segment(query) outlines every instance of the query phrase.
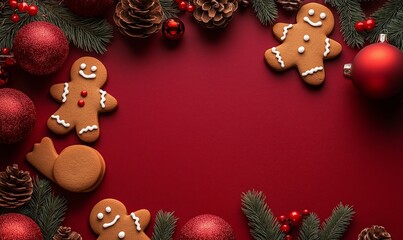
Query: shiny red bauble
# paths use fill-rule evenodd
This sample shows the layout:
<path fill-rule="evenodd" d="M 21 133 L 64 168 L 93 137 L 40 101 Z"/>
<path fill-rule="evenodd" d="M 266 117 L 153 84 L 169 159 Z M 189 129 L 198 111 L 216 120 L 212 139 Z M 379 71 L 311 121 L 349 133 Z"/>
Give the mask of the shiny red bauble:
<path fill-rule="evenodd" d="M 398 94 L 403 88 L 403 53 L 397 48 L 385 42 L 381 42 L 369 45 L 358 52 L 353 61 L 351 71 L 351 78 L 356 88 L 365 96 L 376 99 L 383 99 L 392 97 Z"/>
<path fill-rule="evenodd" d="M 0 235 L 2 240 L 43 240 L 43 236 L 39 227 L 32 219 L 24 215 L 15 213 L 10 213 L 6 214 L 0 215 Z"/>
<path fill-rule="evenodd" d="M 85 17 L 95 17 L 103 15 L 112 5 L 113 4 L 113 0 L 64 0 L 65 3 L 70 10 L 74 13 L 80 16 Z"/>
<path fill-rule="evenodd" d="M 0 89 L 0 144 L 11 144 L 15 143 L 20 142 L 25 139 L 34 127 L 36 120 L 36 112 L 35 107 L 33 103 L 29 97 L 20 91 L 15 89 L 8 88 Z"/>
<path fill-rule="evenodd" d="M 50 23 L 42 21 L 36 21 L 26 25 L 19 30 L 16 35 L 13 42 L 13 50 L 15 58 L 17 62 L 23 70 L 35 75 L 45 75 L 53 73 L 60 69 L 63 65 L 67 58 L 69 50 L 69 44 L 63 31 L 56 26 Z"/>
<path fill-rule="evenodd" d="M 366 31 L 370 31 L 374 29 L 376 25 L 376 23 L 374 19 L 373 18 L 369 18 L 365 20 L 364 23 L 364 28 Z"/>
<path fill-rule="evenodd" d="M 291 230 L 291 228 L 289 224 L 285 224 L 281 225 L 280 229 L 283 233 L 288 234 Z"/>
<path fill-rule="evenodd" d="M 357 32 L 361 32 L 365 30 L 364 23 L 363 21 L 360 21 L 355 24 L 355 28 Z"/>
<path fill-rule="evenodd" d="M 162 27 L 162 32 L 163 36 L 171 40 L 176 40 L 182 37 L 185 31 L 185 26 L 181 20 L 177 18 L 169 18 L 165 20 Z"/>
<path fill-rule="evenodd" d="M 291 211 L 289 215 L 289 219 L 291 223 L 291 224 L 295 225 L 299 225 L 301 223 L 302 219 L 302 215 L 297 211 L 292 211 L 292 213 Z"/>
<path fill-rule="evenodd" d="M 180 232 L 179 236 L 179 240 L 235 240 L 235 236 L 231 227 L 226 221 L 219 217 L 214 215 L 208 214 L 203 214 L 205 215 L 200 215 L 189 220 L 183 227 Z"/>

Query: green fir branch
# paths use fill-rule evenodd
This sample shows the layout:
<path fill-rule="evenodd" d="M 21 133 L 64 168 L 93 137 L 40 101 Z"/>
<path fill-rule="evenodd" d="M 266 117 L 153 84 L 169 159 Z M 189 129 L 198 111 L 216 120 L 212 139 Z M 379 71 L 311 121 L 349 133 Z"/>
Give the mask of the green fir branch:
<path fill-rule="evenodd" d="M 275 3 L 274 0 L 252 0 L 252 7 L 257 17 L 263 25 L 267 25 L 268 24 L 272 25 L 277 18 L 278 16 L 277 8 Z"/>
<path fill-rule="evenodd" d="M 390 0 L 385 3 L 383 7 L 376 11 L 372 16 L 376 21 L 376 27 L 370 32 L 368 36 L 368 40 L 373 43 L 378 41 L 379 35 L 382 33 L 386 33 L 388 36 L 388 40 L 390 44 L 394 45 L 403 51 L 403 0 Z"/>
<path fill-rule="evenodd" d="M 319 234 L 319 239 L 322 240 L 336 240 L 341 239 L 341 238 L 347 229 L 355 213 L 352 207 L 348 205 L 343 205 L 341 202 L 333 211 L 331 216 L 327 219 L 325 221 L 322 225 L 322 228 L 320 233 Z"/>
<path fill-rule="evenodd" d="M 162 7 L 163 13 L 163 20 L 165 20 L 169 18 L 177 18 L 180 11 L 177 4 L 174 1 L 170 0 L 160 0 L 160 3 Z"/>
<path fill-rule="evenodd" d="M 7 4 L 0 16 L 0 45 L 7 47 L 12 48 L 14 38 L 19 29 L 30 22 L 37 21 L 46 21 L 52 23 L 62 29 L 69 41 L 77 47 L 87 51 L 94 51 L 97 53 L 104 53 L 106 50 L 106 46 L 110 41 L 113 36 L 112 33 L 112 27 L 105 19 L 97 18 L 82 18 L 77 16 L 70 12 L 68 8 L 63 4 L 56 0 L 28 1 L 27 3 L 33 3 L 37 5 L 39 10 L 37 16 L 31 17 L 27 14 L 20 14 L 20 22 L 14 23 L 9 19 L 13 11 Z"/>
<path fill-rule="evenodd" d="M 157 213 L 156 217 L 153 235 L 151 240 L 172 240 L 176 225 L 178 219 L 175 217 L 173 212 L 165 212 L 161 210 Z"/>
<path fill-rule="evenodd" d="M 24 210 L 24 214 L 35 220 L 38 219 L 39 216 L 42 212 L 43 207 L 48 196 L 52 194 L 52 188 L 50 182 L 44 179 L 39 179 L 36 175 L 34 182 L 33 189 L 33 193 L 31 197 L 31 199 Z"/>
<path fill-rule="evenodd" d="M 364 37 L 356 31 L 355 27 L 355 23 L 364 19 L 365 19 L 365 14 L 361 8 L 360 3 L 356 0 L 325 0 L 325 2 L 336 8 L 339 15 L 340 22 L 341 32 L 343 36 L 344 40 L 348 46 L 353 47 L 361 47 L 364 45 L 365 41 Z"/>
<path fill-rule="evenodd" d="M 248 220 L 248 226 L 249 224 L 251 234 L 255 240 L 280 240 L 284 239 L 284 234 L 280 230 L 280 224 L 278 223 L 271 210 L 268 206 L 265 201 L 266 198 L 263 193 L 253 190 L 242 194 L 242 210 Z"/>
<path fill-rule="evenodd" d="M 300 228 L 299 238 L 297 239 L 302 240 L 319 240 L 319 236 L 320 220 L 316 214 L 314 213 L 310 213 L 310 215 L 308 217 L 304 218 L 302 224 Z"/>
<path fill-rule="evenodd" d="M 52 239 L 61 223 L 63 222 L 65 214 L 67 210 L 67 201 L 63 197 L 51 195 L 46 197 L 44 205 L 37 221 L 41 229 L 44 239 Z"/>

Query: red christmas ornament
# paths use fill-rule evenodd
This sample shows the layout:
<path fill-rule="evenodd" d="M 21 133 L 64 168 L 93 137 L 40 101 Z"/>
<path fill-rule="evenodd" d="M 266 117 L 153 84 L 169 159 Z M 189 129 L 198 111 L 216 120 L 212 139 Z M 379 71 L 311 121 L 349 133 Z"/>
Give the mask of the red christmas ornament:
<path fill-rule="evenodd" d="M 4 85 L 8 82 L 10 75 L 7 69 L 3 67 L 0 67 L 0 86 Z"/>
<path fill-rule="evenodd" d="M 235 236 L 231 227 L 226 221 L 221 218 L 217 216 L 208 214 L 203 214 L 205 215 L 200 215 L 189 220 L 182 228 L 179 236 L 179 240 L 235 240 Z"/>
<path fill-rule="evenodd" d="M 281 214 L 278 218 L 278 221 L 281 223 L 285 222 L 287 220 L 286 216 L 282 215 Z"/>
<path fill-rule="evenodd" d="M 369 45 L 358 52 L 354 59 L 352 64 L 346 64 L 344 68 L 344 74 L 349 77 L 351 77 L 356 88 L 365 96 L 376 99 L 383 99 L 392 97 L 398 94 L 403 89 L 403 53 L 397 48 L 391 45 L 386 42 L 386 35 L 381 34 L 379 43 Z"/>
<path fill-rule="evenodd" d="M 18 14 L 14 13 L 13 13 L 10 18 L 12 22 L 16 23 L 19 22 L 20 18 Z"/>
<path fill-rule="evenodd" d="M 69 9 L 74 13 L 80 16 L 85 17 L 95 17 L 103 15 L 107 9 L 108 9 L 112 6 L 113 2 L 113 0 L 64 0 L 64 1 Z"/>
<path fill-rule="evenodd" d="M 23 93 L 17 90 L 8 88 L 0 89 L 0 144 L 11 144 L 19 142 L 25 139 L 34 127 L 36 120 L 36 114 L 35 107 L 33 103 L 29 97 Z"/>
<path fill-rule="evenodd" d="M 38 11 L 38 7 L 35 5 L 31 5 L 29 6 L 27 11 L 30 16 L 34 16 L 36 15 Z"/>
<path fill-rule="evenodd" d="M 30 73 L 36 75 L 45 75 L 53 73 L 60 69 L 66 60 L 69 50 L 69 45 L 65 35 L 61 29 L 51 23 L 40 21 L 33 22 L 26 25 L 19 30 L 16 35 L 13 42 L 13 49 L 16 61 L 20 66 L 21 68 Z"/>
<path fill-rule="evenodd" d="M 285 224 L 281 225 L 280 229 L 283 233 L 288 234 L 291 230 L 291 228 L 289 224 Z"/>
<path fill-rule="evenodd" d="M 180 3 L 179 1 L 178 8 L 183 11 L 186 10 L 187 6 L 187 2 L 185 1 L 181 1 Z"/>
<path fill-rule="evenodd" d="M 43 236 L 39 227 L 32 219 L 24 215 L 16 213 L 10 213 L 6 214 L 0 215 L 0 235 L 2 240 L 43 240 Z"/>
<path fill-rule="evenodd" d="M 295 225 L 299 225 L 301 223 L 302 219 L 302 215 L 297 211 L 292 211 L 292 213 L 291 211 L 289 215 L 289 219 L 291 223 L 291 224 Z"/>
<path fill-rule="evenodd" d="M 375 28 L 376 24 L 375 20 L 373 18 L 369 18 L 365 20 L 364 23 L 364 27 L 366 31 L 371 31 Z"/>
<path fill-rule="evenodd" d="M 357 32 L 361 32 L 365 30 L 364 23 L 363 21 L 360 21 L 355 24 L 355 28 Z"/>
<path fill-rule="evenodd" d="M 172 40 L 176 40 L 182 37 L 185 31 L 185 26 L 181 20 L 177 18 L 167 18 L 163 24 L 162 29 L 163 36 L 167 38 Z"/>

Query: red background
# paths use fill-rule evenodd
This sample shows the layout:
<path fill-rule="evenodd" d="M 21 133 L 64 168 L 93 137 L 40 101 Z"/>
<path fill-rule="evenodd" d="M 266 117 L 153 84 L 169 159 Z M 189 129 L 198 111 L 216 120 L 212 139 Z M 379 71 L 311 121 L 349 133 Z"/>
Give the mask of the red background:
<path fill-rule="evenodd" d="M 203 29 L 188 14 L 180 15 L 186 26 L 186 34 L 180 42 L 168 43 L 159 34 L 147 40 L 132 40 L 122 37 L 115 28 L 115 38 L 104 55 L 94 55 L 108 67 L 109 79 L 105 89 L 119 100 L 119 109 L 114 113 L 100 117 L 102 134 L 99 140 L 91 146 L 100 151 L 108 166 L 103 183 L 95 192 L 83 194 L 70 193 L 56 187 L 56 191 L 68 198 L 69 209 L 64 223 L 80 233 L 86 239 L 96 239 L 89 227 L 88 217 L 93 205 L 104 198 L 113 197 L 125 203 L 129 212 L 144 208 L 150 209 L 154 219 L 157 210 L 174 211 L 179 220 L 176 235 L 188 219 L 207 212 L 222 217 L 233 227 L 237 239 L 251 239 L 247 222 L 241 211 L 241 193 L 252 189 L 261 190 L 266 194 L 268 203 L 275 215 L 287 214 L 292 210 L 310 209 L 318 214 L 323 222 L 339 202 L 353 205 L 357 213 L 344 239 L 356 239 L 361 230 L 374 224 L 385 226 L 395 239 L 403 239 L 401 228 L 403 193 L 401 174 L 402 168 L 403 116 L 402 103 L 380 103 L 367 100 L 358 94 L 350 81 L 343 77 L 343 64 L 352 61 L 358 50 L 349 48 L 343 43 L 342 55 L 325 63 L 327 77 L 324 86 L 318 89 L 309 88 L 302 82 L 295 69 L 278 74 L 267 67 L 263 58 L 264 50 L 280 44 L 272 35 L 271 27 L 263 27 L 250 9 L 236 13 L 227 29 L 216 32 Z M 78 58 L 89 54 L 72 47 L 67 62 L 57 74 L 45 77 L 35 77 L 17 72 L 8 85 L 23 91 L 35 102 L 38 115 L 37 124 L 32 134 L 21 144 L 0 147 L 0 166 L 2 170 L 14 162 L 34 175 L 38 172 L 25 161 L 25 156 L 42 137 L 49 136 L 54 140 L 58 152 L 71 144 L 82 144 L 74 133 L 59 137 L 46 128 L 46 120 L 60 105 L 50 97 L 49 89 L 52 84 L 68 81 L 71 64 Z M 279 11 L 279 22 L 295 23 L 294 17 Z M 330 37 L 342 43 L 338 22 Z M 368 14 L 380 6 L 366 4 Z M 146 232 L 151 236 L 151 225 Z M 338 16 L 332 8 L 337 21 Z"/>

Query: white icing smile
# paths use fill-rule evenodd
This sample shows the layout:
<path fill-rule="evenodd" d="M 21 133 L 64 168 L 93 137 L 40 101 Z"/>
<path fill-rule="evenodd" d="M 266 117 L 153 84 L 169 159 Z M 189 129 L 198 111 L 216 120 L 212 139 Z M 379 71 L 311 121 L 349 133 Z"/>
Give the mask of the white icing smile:
<path fill-rule="evenodd" d="M 110 223 L 105 223 L 103 224 L 103 228 L 105 228 L 105 229 L 114 225 L 115 223 L 116 225 L 116 222 L 120 219 L 120 215 L 116 215 L 113 221 L 109 222 Z"/>
<path fill-rule="evenodd" d="M 305 17 L 302 19 L 310 25 L 314 27 L 318 27 L 322 26 L 322 21 L 314 22 L 312 22 L 309 18 L 305 16 Z"/>
<path fill-rule="evenodd" d="M 85 70 L 87 66 L 85 63 L 82 63 L 80 66 L 81 69 L 79 71 L 80 76 L 81 76 L 86 79 L 92 79 L 96 78 L 96 74 L 94 73 L 97 69 L 97 67 L 96 66 L 92 66 L 91 69 L 92 74 L 91 72 L 91 74 L 87 74 L 82 70 Z"/>

